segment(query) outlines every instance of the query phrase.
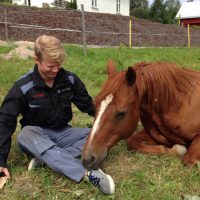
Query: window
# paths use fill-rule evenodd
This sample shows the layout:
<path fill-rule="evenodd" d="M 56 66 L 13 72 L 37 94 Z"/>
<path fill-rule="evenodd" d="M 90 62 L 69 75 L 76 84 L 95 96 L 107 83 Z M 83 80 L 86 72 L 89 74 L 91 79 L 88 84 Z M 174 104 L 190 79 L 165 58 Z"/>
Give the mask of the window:
<path fill-rule="evenodd" d="M 24 0 L 24 5 L 32 6 L 31 5 L 31 0 Z"/>
<path fill-rule="evenodd" d="M 92 7 L 97 8 L 97 0 L 92 0 Z"/>
<path fill-rule="evenodd" d="M 116 0 L 116 13 L 120 13 L 120 0 Z"/>

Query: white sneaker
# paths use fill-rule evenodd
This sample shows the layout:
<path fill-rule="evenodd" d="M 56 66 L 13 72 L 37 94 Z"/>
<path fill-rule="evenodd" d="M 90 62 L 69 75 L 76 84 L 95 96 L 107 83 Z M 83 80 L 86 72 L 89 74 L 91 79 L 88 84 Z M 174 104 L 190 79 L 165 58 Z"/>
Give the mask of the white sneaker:
<path fill-rule="evenodd" d="M 89 180 L 94 186 L 99 188 L 103 193 L 108 194 L 113 194 L 115 191 L 115 185 L 113 180 L 111 176 L 107 174 L 106 174 L 100 169 L 96 170 L 94 170 L 88 171 L 87 175 Z"/>
<path fill-rule="evenodd" d="M 44 163 L 39 160 L 36 158 L 32 158 L 28 166 L 28 170 L 30 171 L 34 169 L 43 165 Z"/>

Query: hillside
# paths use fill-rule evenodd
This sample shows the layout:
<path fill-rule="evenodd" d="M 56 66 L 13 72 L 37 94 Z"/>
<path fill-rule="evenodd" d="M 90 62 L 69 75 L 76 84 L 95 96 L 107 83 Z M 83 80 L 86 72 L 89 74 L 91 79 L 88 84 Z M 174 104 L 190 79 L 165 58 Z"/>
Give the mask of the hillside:
<path fill-rule="evenodd" d="M 26 7 L 0 6 L 0 40 L 6 40 L 6 35 L 9 40 L 20 40 L 33 41 L 41 34 L 52 34 L 56 36 L 66 43 L 81 44 L 83 40 L 82 27 L 82 14 L 78 11 L 71 11 L 50 9 L 52 10 L 38 8 Z M 117 15 L 84 12 L 86 36 L 86 43 L 89 45 L 96 45 L 117 46 L 122 44 L 127 45 L 129 44 L 129 17 Z M 184 27 L 176 25 L 166 25 L 146 20 L 138 19 L 134 17 L 131 17 L 132 23 L 132 46 L 136 46 L 140 47 L 145 46 L 187 46 L 188 42 L 187 35 L 187 27 Z M 200 46 L 200 31 L 191 29 L 191 46 Z"/>

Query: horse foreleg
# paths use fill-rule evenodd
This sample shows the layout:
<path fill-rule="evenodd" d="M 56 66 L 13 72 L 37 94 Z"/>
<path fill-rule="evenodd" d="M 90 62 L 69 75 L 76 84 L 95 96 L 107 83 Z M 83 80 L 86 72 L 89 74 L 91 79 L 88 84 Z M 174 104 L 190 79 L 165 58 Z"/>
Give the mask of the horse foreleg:
<path fill-rule="evenodd" d="M 127 142 L 128 150 L 134 150 L 141 153 L 152 154 L 157 155 L 161 155 L 168 154 L 182 156 L 186 153 L 187 150 L 185 146 L 176 144 L 171 147 L 173 148 L 169 148 L 163 145 L 158 145 L 158 143 L 143 130 L 131 136 L 127 139 Z"/>
<path fill-rule="evenodd" d="M 197 135 L 193 140 L 191 144 L 188 149 L 187 153 L 183 156 L 183 160 L 182 158 L 184 164 L 188 165 L 192 165 L 197 164 L 200 160 L 200 135 Z"/>
<path fill-rule="evenodd" d="M 157 144 L 155 140 L 154 140 L 147 134 L 145 130 L 138 132 L 130 136 L 127 140 L 127 144 L 128 150 L 136 150 L 136 152 L 138 148 L 141 143 L 150 144 L 148 145 L 153 145 Z"/>
<path fill-rule="evenodd" d="M 183 156 L 186 152 L 187 150 L 185 146 L 176 144 L 175 146 L 174 144 L 172 148 L 169 148 L 163 145 L 151 145 L 143 144 L 139 144 L 137 150 L 138 152 L 148 154 L 161 155 L 168 154 L 172 155 Z"/>

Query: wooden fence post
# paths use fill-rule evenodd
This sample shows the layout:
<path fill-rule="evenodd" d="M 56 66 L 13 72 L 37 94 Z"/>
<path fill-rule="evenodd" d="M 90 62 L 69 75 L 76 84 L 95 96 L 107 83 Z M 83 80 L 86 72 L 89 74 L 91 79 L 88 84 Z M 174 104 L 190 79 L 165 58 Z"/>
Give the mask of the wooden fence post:
<path fill-rule="evenodd" d="M 132 21 L 130 17 L 129 24 L 129 46 L 131 49 L 132 45 Z"/>
<path fill-rule="evenodd" d="M 4 9 L 4 13 L 5 27 L 5 38 L 8 43 L 8 26 L 7 15 L 7 11 L 8 10 Z"/>
<path fill-rule="evenodd" d="M 86 39 L 85 24 L 84 10 L 84 6 L 85 5 L 81 4 L 81 8 L 82 18 L 82 28 L 83 40 L 84 52 L 84 56 L 88 55 L 87 54 Z"/>
<path fill-rule="evenodd" d="M 190 48 L 190 25 L 188 23 L 188 48 Z"/>

